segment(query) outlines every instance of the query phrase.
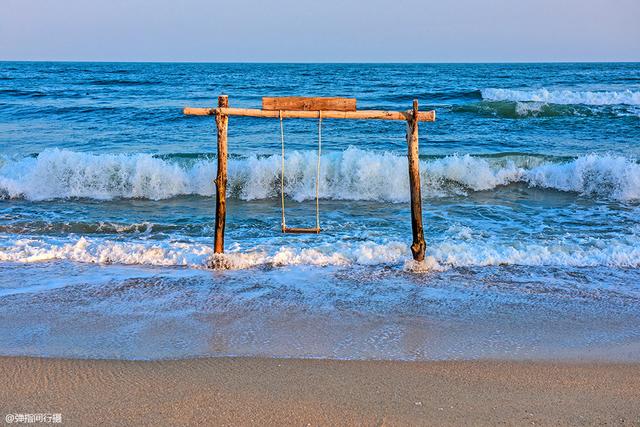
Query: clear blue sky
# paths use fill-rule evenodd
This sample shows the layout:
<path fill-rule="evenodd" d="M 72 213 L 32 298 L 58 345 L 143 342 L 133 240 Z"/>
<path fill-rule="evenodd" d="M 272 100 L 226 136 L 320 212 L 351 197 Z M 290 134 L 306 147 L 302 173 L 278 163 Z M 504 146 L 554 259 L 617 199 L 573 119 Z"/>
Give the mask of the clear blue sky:
<path fill-rule="evenodd" d="M 640 0 L 442 0 L 438 1 L 402 0 L 269 0 L 170 0 L 2 0 L 0 16 L 0 60 L 187 61 L 384 62 L 581 61 L 640 61 Z"/>

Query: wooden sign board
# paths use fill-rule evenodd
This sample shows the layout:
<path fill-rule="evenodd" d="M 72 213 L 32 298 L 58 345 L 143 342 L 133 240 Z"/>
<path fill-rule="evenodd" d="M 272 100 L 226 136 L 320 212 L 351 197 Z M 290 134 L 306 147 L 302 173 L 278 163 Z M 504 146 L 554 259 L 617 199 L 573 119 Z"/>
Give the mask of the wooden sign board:
<path fill-rule="evenodd" d="M 312 111 L 356 111 L 356 98 L 325 97 L 262 97 L 262 110 L 278 110 L 282 111 L 287 110 Z"/>

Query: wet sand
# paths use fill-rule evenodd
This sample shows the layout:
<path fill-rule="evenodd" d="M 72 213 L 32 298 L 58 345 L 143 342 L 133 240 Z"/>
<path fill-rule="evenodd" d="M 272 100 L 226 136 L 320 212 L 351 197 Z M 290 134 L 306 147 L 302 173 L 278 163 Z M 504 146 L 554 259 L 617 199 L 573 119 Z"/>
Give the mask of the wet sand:
<path fill-rule="evenodd" d="M 565 362 L 452 361 L 440 362 L 345 361 L 244 358 L 215 358 L 149 362 L 127 361 L 50 359 L 21 357 L 0 357 L 0 375 L 4 383 L 0 390 L 0 410 L 3 418 L 8 413 L 62 413 L 64 425 L 419 425 L 493 425 L 501 423 L 524 425 L 611 424 L 640 425 L 640 364 Z"/>

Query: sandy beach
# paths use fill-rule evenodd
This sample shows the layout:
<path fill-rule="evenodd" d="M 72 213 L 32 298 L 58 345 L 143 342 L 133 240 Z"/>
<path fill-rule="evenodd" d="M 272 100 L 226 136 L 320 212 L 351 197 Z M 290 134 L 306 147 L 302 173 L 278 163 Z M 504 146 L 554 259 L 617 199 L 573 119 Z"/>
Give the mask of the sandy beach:
<path fill-rule="evenodd" d="M 75 360 L 18 357 L 0 358 L 0 372 L 5 384 L 0 390 L 0 408 L 3 418 L 9 413 L 61 413 L 64 425 L 494 425 L 504 423 L 511 425 L 637 425 L 640 421 L 640 365 L 603 363 L 468 361 L 424 362 L 350 361 L 246 358 L 215 358 L 149 362 L 137 361 Z"/>

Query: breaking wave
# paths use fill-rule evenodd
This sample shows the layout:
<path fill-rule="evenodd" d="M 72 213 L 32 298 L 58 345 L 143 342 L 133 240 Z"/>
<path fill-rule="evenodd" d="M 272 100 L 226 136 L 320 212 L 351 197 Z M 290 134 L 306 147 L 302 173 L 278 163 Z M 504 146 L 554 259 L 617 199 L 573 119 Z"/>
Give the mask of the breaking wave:
<path fill-rule="evenodd" d="M 63 260 L 86 263 L 167 266 L 182 266 L 195 268 L 220 267 L 232 269 L 243 269 L 265 266 L 313 265 L 318 266 L 393 265 L 414 271 L 442 271 L 450 268 L 515 265 L 528 266 L 556 266 L 589 267 L 601 266 L 631 268 L 640 268 L 640 236 L 633 231 L 627 236 L 605 240 L 597 239 L 587 242 L 565 242 L 561 240 L 545 242 L 522 242 L 508 243 L 483 239 L 447 239 L 443 242 L 430 243 L 425 263 L 419 264 L 414 263 L 406 243 L 393 241 L 385 243 L 365 242 L 345 242 L 326 244 L 311 248 L 285 246 L 265 248 L 257 247 L 248 251 L 240 251 L 236 244 L 227 254 L 214 255 L 210 244 L 159 241 L 151 242 L 127 242 L 96 238 L 79 237 L 75 240 L 51 241 L 29 238 L 7 241 L 0 245 L 0 261 L 24 263 Z"/>
<path fill-rule="evenodd" d="M 483 101 L 479 102 L 451 106 L 452 112 L 463 113 L 472 113 L 487 117 L 509 118 L 513 119 L 535 117 L 589 116 L 598 115 L 607 115 L 613 117 L 636 116 L 635 107 L 627 108 L 623 106 L 603 107 L 593 107 L 581 105 L 568 105 L 550 104 L 539 102 L 492 101 Z"/>
<path fill-rule="evenodd" d="M 640 91 L 633 91 L 629 90 L 619 91 L 583 91 L 561 90 L 548 90 L 543 88 L 535 90 L 524 90 L 508 89 L 489 88 L 481 90 L 483 100 L 496 101 L 534 102 L 550 104 L 576 105 L 578 104 L 595 106 L 596 105 L 616 105 L 620 104 L 629 105 L 640 105 Z"/>
<path fill-rule="evenodd" d="M 481 90 L 481 101 L 454 105 L 450 106 L 453 112 L 464 113 L 471 113 L 489 117 L 509 118 L 550 117 L 576 116 L 581 117 L 600 116 L 612 118 L 625 117 L 640 117 L 640 91 L 581 91 L 540 89 L 534 90 L 500 89 L 488 88 Z"/>
<path fill-rule="evenodd" d="M 92 154 L 48 148 L 37 156 L 17 159 L 0 156 L 0 198 L 23 198 L 29 200 L 44 200 L 64 198 L 89 198 L 96 199 L 135 198 L 159 200 L 182 195 L 213 196 L 215 168 L 214 160 L 201 156 L 158 157 L 147 154 Z M 476 191 L 486 191 L 515 183 L 538 188 L 577 193 L 591 197 L 629 201 L 640 200 L 640 165 L 636 160 L 621 156 L 590 154 L 571 159 L 553 158 L 530 155 L 508 155 L 489 157 L 458 155 L 420 161 L 425 196 L 434 197 L 466 194 Z M 388 152 L 369 151 L 351 147 L 344 151 L 327 153 L 322 157 L 320 196 L 325 199 L 348 200 L 378 200 L 392 202 L 403 202 L 409 200 L 406 157 Z M 258 157 L 254 156 L 229 159 L 229 197 L 251 200 L 278 197 L 280 185 L 280 159 L 278 155 Z M 314 151 L 295 151 L 288 155 L 286 161 L 285 192 L 290 198 L 301 201 L 315 198 L 316 155 Z"/>

